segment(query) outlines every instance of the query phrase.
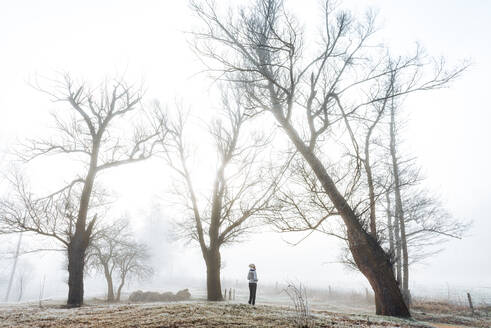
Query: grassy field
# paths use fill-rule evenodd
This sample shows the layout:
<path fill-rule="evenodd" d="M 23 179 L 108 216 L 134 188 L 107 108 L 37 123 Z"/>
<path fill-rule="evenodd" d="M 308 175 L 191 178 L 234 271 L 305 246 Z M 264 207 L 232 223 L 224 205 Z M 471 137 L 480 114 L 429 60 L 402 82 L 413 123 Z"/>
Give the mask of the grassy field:
<path fill-rule="evenodd" d="M 205 302 L 206 293 L 202 290 L 192 290 L 192 301 L 165 303 L 131 303 L 127 300 L 116 304 L 108 304 L 100 299 L 92 298 L 81 308 L 67 309 L 62 301 L 43 301 L 42 306 L 37 303 L 0 304 L 0 327 L 175 327 L 296 327 L 294 319 L 299 317 L 291 307 L 292 303 L 288 296 L 283 291 L 263 289 L 255 308 L 246 304 L 248 295 L 246 290 L 237 290 L 237 301 L 213 302 Z M 309 296 L 312 318 L 311 327 L 441 327 L 449 328 L 462 327 L 491 327 L 491 306 L 479 306 L 473 315 L 467 306 L 447 302 L 422 300 L 415 299 L 412 308 L 413 320 L 403 320 L 395 318 L 376 316 L 372 297 L 361 294 L 337 293 L 326 294 L 314 290 Z"/>
<path fill-rule="evenodd" d="M 41 308 L 35 304 L 5 305 L 0 308 L 0 327 L 165 327 L 171 328 L 184 327 L 295 327 L 294 321 L 295 313 L 291 308 L 282 306 L 259 305 L 254 308 L 246 304 L 192 301 L 183 303 L 105 304 L 89 304 L 77 309 L 66 309 L 60 304 L 50 303 Z M 429 327 L 427 325 L 413 321 L 383 317 L 351 314 L 341 314 L 323 310 L 313 312 L 313 324 L 318 327 Z"/>

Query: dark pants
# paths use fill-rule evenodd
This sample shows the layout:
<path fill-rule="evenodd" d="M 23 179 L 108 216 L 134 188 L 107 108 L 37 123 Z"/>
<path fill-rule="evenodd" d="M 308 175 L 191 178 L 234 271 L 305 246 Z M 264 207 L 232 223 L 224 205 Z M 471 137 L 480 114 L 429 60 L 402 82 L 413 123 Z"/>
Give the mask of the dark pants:
<path fill-rule="evenodd" d="M 256 296 L 257 284 L 258 283 L 249 283 L 249 288 L 250 294 L 248 303 L 254 305 L 255 305 Z"/>

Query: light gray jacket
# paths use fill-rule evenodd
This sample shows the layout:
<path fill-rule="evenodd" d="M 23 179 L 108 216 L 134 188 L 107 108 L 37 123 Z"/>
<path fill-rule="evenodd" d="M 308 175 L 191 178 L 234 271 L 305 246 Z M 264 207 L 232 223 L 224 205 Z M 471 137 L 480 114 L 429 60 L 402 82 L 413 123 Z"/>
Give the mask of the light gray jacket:
<path fill-rule="evenodd" d="M 258 279 L 257 278 L 257 274 L 255 269 L 250 269 L 248 274 L 247 278 L 249 281 L 249 283 L 257 283 Z"/>

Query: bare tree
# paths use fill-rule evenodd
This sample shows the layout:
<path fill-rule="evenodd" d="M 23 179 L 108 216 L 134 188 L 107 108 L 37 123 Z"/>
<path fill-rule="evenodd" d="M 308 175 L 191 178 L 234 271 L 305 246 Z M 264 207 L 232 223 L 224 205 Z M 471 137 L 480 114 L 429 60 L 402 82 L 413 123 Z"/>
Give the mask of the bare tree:
<path fill-rule="evenodd" d="M 335 141 L 341 124 L 345 125 L 345 120 L 361 115 L 366 106 L 387 99 L 386 95 L 374 98 L 366 95 L 371 95 L 370 89 L 382 84 L 395 72 L 406 79 L 405 87 L 387 96 L 393 98 L 419 91 L 443 87 L 461 72 L 462 68 L 446 72 L 443 61 L 435 63 L 433 75 L 428 77 L 424 69 L 427 63 L 419 50 L 413 55 L 396 61 L 397 65 L 389 66 L 390 58 L 384 48 L 372 46 L 370 42 L 375 32 L 374 15 L 369 13 L 364 20 L 357 20 L 347 11 L 335 11 L 328 1 L 324 7 L 325 21 L 320 39 L 314 49 L 306 49 L 301 29 L 295 19 L 283 8 L 281 0 L 258 0 L 254 4 L 237 12 L 231 11 L 228 17 L 220 15 L 212 1 L 192 1 L 193 8 L 204 24 L 203 30 L 196 32 L 196 49 L 201 56 L 209 59 L 210 70 L 220 72 L 220 78 L 232 80 L 245 89 L 251 110 L 256 113 L 265 111 L 271 113 L 313 172 L 345 226 L 350 250 L 357 267 L 366 276 L 374 291 L 377 314 L 406 317 L 410 315 L 393 274 L 390 259 L 378 241 L 365 228 L 360 215 L 340 189 L 341 185 L 328 168 L 320 142 L 325 141 Z M 351 179 L 356 183 L 356 177 Z"/>
<path fill-rule="evenodd" d="M 283 290 L 288 296 L 292 302 L 294 307 L 295 314 L 293 320 L 295 327 L 301 328 L 305 328 L 316 327 L 311 312 L 309 299 L 308 295 L 307 290 L 301 283 L 297 285 L 293 283 L 289 283 L 287 287 Z"/>
<path fill-rule="evenodd" d="M 8 303 L 10 293 L 13 283 L 16 271 L 18 261 L 20 254 L 21 245 L 22 241 L 22 233 L 20 233 L 19 236 L 14 257 L 14 261 L 12 266 L 9 280 L 7 290 L 4 301 Z"/>
<path fill-rule="evenodd" d="M 20 154 L 27 161 L 49 154 L 70 156 L 79 160 L 84 164 L 84 172 L 56 191 L 45 197 L 37 198 L 26 190 L 22 184 L 17 188 L 24 208 L 16 210 L 5 222 L 13 231 L 29 231 L 56 238 L 66 246 L 68 255 L 69 288 L 67 306 L 80 306 L 83 302 L 83 281 L 85 257 L 96 220 L 95 216 L 89 218 L 89 205 L 94 194 L 94 186 L 97 175 L 111 168 L 148 159 L 155 151 L 159 141 L 162 122 L 152 122 L 152 124 L 128 124 L 128 122 L 143 122 L 142 92 L 120 80 L 103 83 L 99 88 L 92 88 L 85 83 L 77 83 L 67 73 L 61 81 L 57 82 L 53 90 L 41 90 L 51 96 L 55 102 L 65 105 L 64 109 L 53 114 L 57 129 L 58 135 L 47 140 L 31 140 Z M 73 190 L 80 190 L 79 197 L 73 202 Z M 133 134 L 127 134 L 128 129 L 133 130 Z M 70 213 L 66 214 L 66 208 L 70 208 Z"/>
<path fill-rule="evenodd" d="M 102 271 L 107 283 L 107 302 L 120 301 L 121 296 L 121 292 L 124 286 L 132 277 L 145 278 L 151 274 L 152 270 L 147 263 L 149 256 L 147 248 L 144 244 L 137 243 L 133 238 L 129 230 L 129 224 L 127 220 L 118 220 L 111 225 L 101 229 L 89 247 L 88 254 L 88 265 L 98 271 Z M 119 280 L 119 284 L 115 292 L 114 284 L 115 278 Z"/>
<path fill-rule="evenodd" d="M 129 280 L 135 277 L 140 279 L 144 279 L 150 276 L 153 271 L 147 264 L 149 256 L 146 245 L 134 242 L 127 245 L 126 249 L 121 254 L 117 260 L 117 265 L 119 273 L 119 283 L 116 294 L 116 301 L 120 301 L 122 289 Z"/>
<path fill-rule="evenodd" d="M 244 134 L 247 130 L 247 125 L 250 118 L 246 113 L 240 102 L 240 95 L 236 93 L 232 94 L 224 92 L 223 99 L 223 117 L 213 122 L 209 129 L 215 145 L 216 153 L 209 154 L 217 157 L 216 171 L 208 196 L 201 197 L 196 190 L 195 182 L 189 164 L 190 150 L 186 147 L 185 136 L 186 119 L 181 111 L 176 121 L 169 129 L 169 142 L 167 146 L 168 163 L 177 173 L 183 182 L 184 190 L 180 192 L 183 203 L 191 216 L 182 226 L 186 237 L 198 242 L 207 268 L 207 298 L 211 301 L 219 301 L 223 300 L 220 275 L 221 267 L 221 259 L 220 250 L 222 246 L 236 241 L 254 226 L 252 220 L 260 213 L 269 207 L 278 180 L 271 176 L 271 171 L 266 168 L 260 155 L 261 151 L 268 143 L 268 139 L 260 135 Z"/>
<path fill-rule="evenodd" d="M 378 198 L 382 193 L 376 191 L 376 178 L 372 161 L 373 151 L 371 147 L 374 142 L 372 139 L 376 130 L 384 116 L 389 101 L 394 90 L 394 74 L 390 74 L 387 83 L 386 81 L 387 86 L 381 92 L 384 94 L 375 94 L 375 97 L 381 97 L 383 100 L 379 102 L 373 102 L 369 108 L 372 109 L 371 114 L 368 110 L 361 121 L 366 124 L 366 130 L 364 137 L 363 158 L 360 158 L 360 152 L 356 153 L 357 157 L 362 162 L 365 173 L 369 198 L 369 220 L 370 232 L 374 238 L 378 239 L 377 232 L 377 214 L 376 206 Z M 357 142 L 353 134 L 351 132 L 350 134 L 353 144 Z M 347 129 L 351 129 L 347 119 L 346 121 Z"/>
<path fill-rule="evenodd" d="M 127 222 L 118 222 L 110 227 L 102 230 L 100 232 L 95 240 L 94 239 L 88 249 L 87 262 L 88 266 L 97 270 L 101 270 L 104 274 L 107 285 L 107 302 L 114 302 L 115 298 L 114 294 L 113 273 L 116 268 L 116 259 L 118 255 L 120 239 L 128 239 L 129 236 L 125 235 L 125 231 L 128 225 Z"/>
<path fill-rule="evenodd" d="M 24 261 L 23 261 L 20 266 L 18 270 L 17 277 L 17 283 L 18 289 L 17 302 L 20 302 L 22 299 L 29 283 L 32 279 L 32 269 L 28 262 Z"/>
<path fill-rule="evenodd" d="M 41 236 L 51 238 L 57 241 L 61 248 L 36 248 L 35 250 L 19 253 L 21 254 L 40 251 L 63 251 L 68 252 L 68 248 L 75 229 L 77 209 L 76 207 L 81 193 L 81 188 L 78 186 L 55 193 L 46 197 L 40 197 L 32 193 L 30 185 L 25 180 L 24 175 L 17 172 L 9 179 L 13 189 L 7 197 L 0 199 L 0 231 L 3 233 L 32 233 Z M 89 215 L 95 218 L 106 210 L 106 205 L 103 194 L 94 189 L 89 206 Z M 97 225 L 94 221 L 90 238 L 97 233 Z"/>
<path fill-rule="evenodd" d="M 470 223 L 452 219 L 435 196 L 430 193 L 421 186 L 423 180 L 413 160 L 404 158 L 400 153 L 399 148 L 401 143 L 398 139 L 399 133 L 398 127 L 402 120 L 397 118 L 401 106 L 392 100 L 390 104 L 389 139 L 390 164 L 389 169 L 393 180 L 387 191 L 386 202 L 389 226 L 388 231 L 390 240 L 395 239 L 395 262 L 397 277 L 407 304 L 410 305 L 409 272 L 410 264 L 433 255 L 441 250 L 441 243 L 450 238 L 460 239 L 468 228 Z M 394 208 L 391 207 L 390 193 L 396 202 Z M 395 221 L 390 221 L 393 215 Z M 435 248 L 435 244 L 440 246 Z"/>
<path fill-rule="evenodd" d="M 403 207 L 402 203 L 400 173 L 399 165 L 396 152 L 395 121 L 395 107 L 391 105 L 390 118 L 391 116 L 390 125 L 390 150 L 392 162 L 392 171 L 394 182 L 395 206 L 395 217 L 397 222 L 399 235 L 396 238 L 398 246 L 402 251 L 402 262 L 403 260 L 402 269 L 402 291 L 406 302 L 409 306 L 409 264 L 408 266 L 409 258 L 406 236 L 406 232 Z"/>

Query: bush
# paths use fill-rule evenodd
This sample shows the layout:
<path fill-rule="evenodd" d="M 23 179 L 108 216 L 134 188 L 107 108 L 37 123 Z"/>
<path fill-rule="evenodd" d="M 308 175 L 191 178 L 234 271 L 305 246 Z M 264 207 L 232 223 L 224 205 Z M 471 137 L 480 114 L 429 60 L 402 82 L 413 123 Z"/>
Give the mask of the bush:
<path fill-rule="evenodd" d="M 294 306 L 295 314 L 293 318 L 295 328 L 310 328 L 314 327 L 314 321 L 312 316 L 310 312 L 310 306 L 309 302 L 306 288 L 300 284 L 297 288 L 296 284 L 290 283 L 284 291 L 288 295 Z"/>
<path fill-rule="evenodd" d="M 179 291 L 175 294 L 171 292 L 157 293 L 159 292 L 144 292 L 140 290 L 133 292 L 129 297 L 129 302 L 164 302 L 183 301 L 188 300 L 192 297 L 188 289 L 183 290 Z"/>

